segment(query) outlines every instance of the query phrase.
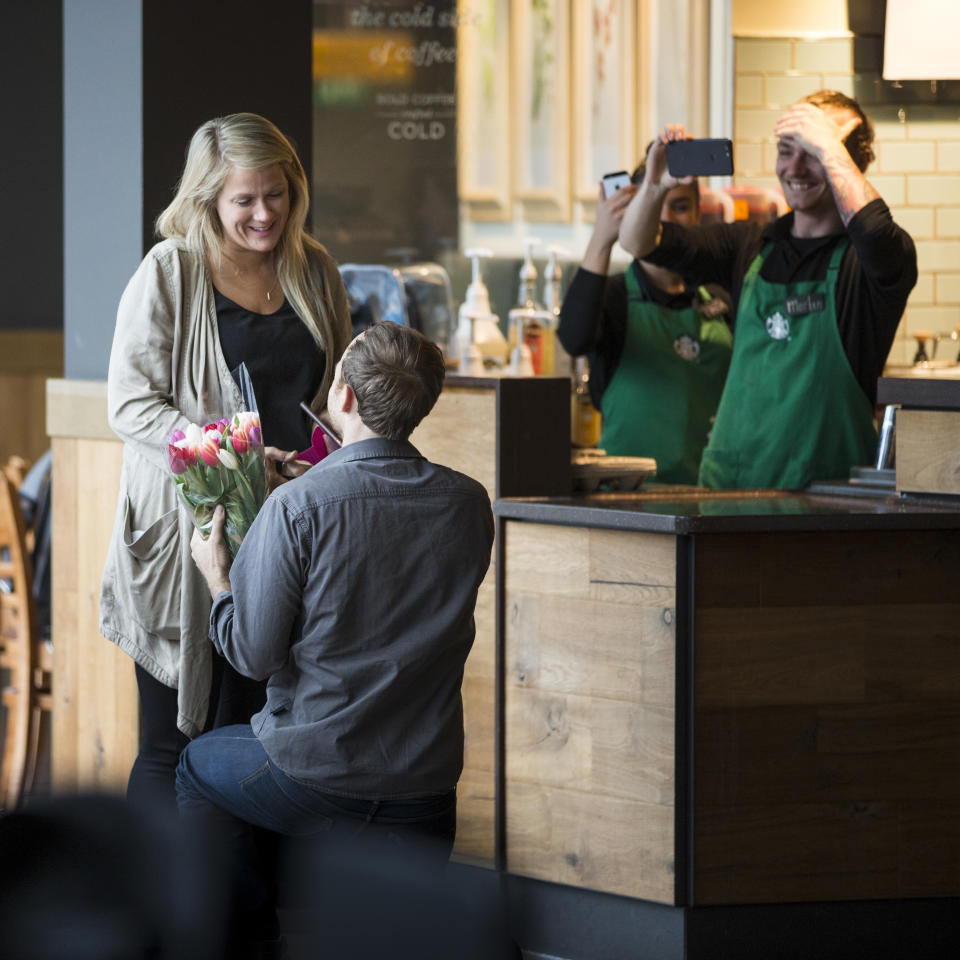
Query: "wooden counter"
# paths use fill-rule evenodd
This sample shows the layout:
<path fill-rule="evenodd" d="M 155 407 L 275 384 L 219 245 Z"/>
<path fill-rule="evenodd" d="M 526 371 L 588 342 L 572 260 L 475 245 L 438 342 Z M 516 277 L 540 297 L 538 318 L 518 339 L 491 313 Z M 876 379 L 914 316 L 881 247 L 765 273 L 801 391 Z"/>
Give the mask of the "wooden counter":
<path fill-rule="evenodd" d="M 912 377 L 908 378 L 881 378 L 878 382 L 878 403 L 897 406 L 895 440 L 896 489 L 901 491 L 960 496 L 960 379 L 928 379 Z"/>
<path fill-rule="evenodd" d="M 960 512 L 949 507 L 886 496 L 818 497 L 767 492 L 718 494 L 664 490 L 649 495 L 605 494 L 583 498 L 500 500 L 495 509 L 503 525 L 504 766 L 502 828 L 508 874 L 566 886 L 535 886 L 538 912 L 559 907 L 550 898 L 564 896 L 565 913 L 579 909 L 571 888 L 581 889 L 592 909 L 618 910 L 638 956 L 650 931 L 663 931 L 664 906 L 684 915 L 671 946 L 651 939 L 646 948 L 659 957 L 836 956 L 797 921 L 803 904 L 828 903 L 839 925 L 855 924 L 863 951 L 838 955 L 902 956 L 902 941 L 879 933 L 878 911 L 925 909 L 930 899 L 960 897 L 960 697 Z M 749 906 L 758 923 L 805 947 L 806 953 L 727 939 L 719 953 L 717 935 Z M 569 942 L 525 944 L 558 956 L 577 956 Z M 616 920 L 605 929 L 607 955 L 617 953 Z M 636 901 L 646 901 L 646 926 L 638 934 Z"/>
<path fill-rule="evenodd" d="M 12 455 L 18 455 L 33 463 L 47 450 L 48 441 L 45 429 L 45 383 L 48 378 L 63 376 L 63 330 L 10 329 L 0 331 L 0 410 L 4 411 L 4 428 L 0 436 L 0 463 L 5 463 Z"/>

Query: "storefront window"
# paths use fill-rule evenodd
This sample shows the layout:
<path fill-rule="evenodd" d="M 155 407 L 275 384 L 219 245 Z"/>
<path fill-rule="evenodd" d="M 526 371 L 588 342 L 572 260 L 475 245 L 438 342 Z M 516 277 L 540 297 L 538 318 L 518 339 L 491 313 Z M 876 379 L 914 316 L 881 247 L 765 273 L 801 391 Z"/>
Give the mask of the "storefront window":
<path fill-rule="evenodd" d="M 455 1 L 423 3 L 416 0 L 378 0 L 347 3 L 315 0 L 313 43 L 313 212 L 315 233 L 336 252 L 337 259 L 372 262 L 434 259 L 457 246 L 457 5 Z"/>

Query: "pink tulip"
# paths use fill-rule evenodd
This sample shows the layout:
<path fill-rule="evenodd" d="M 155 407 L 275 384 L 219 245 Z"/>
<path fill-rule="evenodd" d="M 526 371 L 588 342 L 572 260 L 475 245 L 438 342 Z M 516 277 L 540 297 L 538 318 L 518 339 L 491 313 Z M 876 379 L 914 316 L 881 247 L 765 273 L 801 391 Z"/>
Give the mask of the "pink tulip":
<path fill-rule="evenodd" d="M 247 411 L 243 411 L 236 414 L 233 419 L 232 434 L 235 439 L 239 433 L 245 438 L 250 446 L 259 446 L 262 442 L 259 414 Z"/>
<path fill-rule="evenodd" d="M 219 435 L 214 432 L 205 432 L 202 440 L 196 451 L 208 466 L 217 466 L 219 463 L 219 452 L 220 448 L 219 439 Z"/>
<path fill-rule="evenodd" d="M 230 436 L 231 442 L 235 453 L 239 455 L 245 454 L 250 448 L 250 442 L 245 433 L 234 427 L 231 431 Z"/>

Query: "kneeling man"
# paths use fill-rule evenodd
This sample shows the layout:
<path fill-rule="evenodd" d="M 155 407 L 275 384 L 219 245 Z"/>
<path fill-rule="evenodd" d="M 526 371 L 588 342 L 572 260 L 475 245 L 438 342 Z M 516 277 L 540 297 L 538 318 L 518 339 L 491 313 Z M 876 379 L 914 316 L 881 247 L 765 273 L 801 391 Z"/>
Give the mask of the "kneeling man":
<path fill-rule="evenodd" d="M 193 740 L 182 754 L 176 778 L 181 815 L 211 824 L 228 836 L 238 858 L 252 843 L 253 826 L 296 837 L 372 834 L 395 846 L 421 840 L 446 860 L 455 836 L 455 787 L 463 765 L 461 679 L 473 640 L 476 593 L 489 565 L 494 525 L 489 499 L 479 482 L 426 460 L 407 439 L 435 403 L 443 385 L 444 363 L 439 348 L 412 329 L 385 322 L 369 328 L 352 342 L 339 362 L 328 397 L 328 413 L 344 445 L 300 477 L 279 487 L 266 501 L 230 567 L 219 517 L 207 542 L 194 535 L 192 552 L 213 596 L 210 636 L 215 646 L 240 673 L 255 679 L 268 678 L 266 707 L 249 724 L 220 728 Z M 238 890 L 257 889 L 257 867 L 239 862 Z M 270 937 L 263 928 L 250 936 Z"/>

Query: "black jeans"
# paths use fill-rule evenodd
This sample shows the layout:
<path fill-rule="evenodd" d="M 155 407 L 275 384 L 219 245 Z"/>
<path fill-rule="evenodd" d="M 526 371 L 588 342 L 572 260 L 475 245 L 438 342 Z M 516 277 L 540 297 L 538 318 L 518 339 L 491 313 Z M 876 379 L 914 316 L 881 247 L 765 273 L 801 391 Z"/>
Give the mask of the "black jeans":
<path fill-rule="evenodd" d="M 190 740 L 177 727 L 178 707 L 178 691 L 164 685 L 140 666 L 135 666 L 141 710 L 141 726 L 139 752 L 130 774 L 127 790 L 127 800 L 140 807 L 159 807 L 171 816 L 176 814 L 175 776 L 180 754 Z M 266 683 L 249 679 L 237 673 L 221 656 L 214 654 L 210 701 L 205 730 L 246 722 L 263 707 L 266 699 Z"/>

